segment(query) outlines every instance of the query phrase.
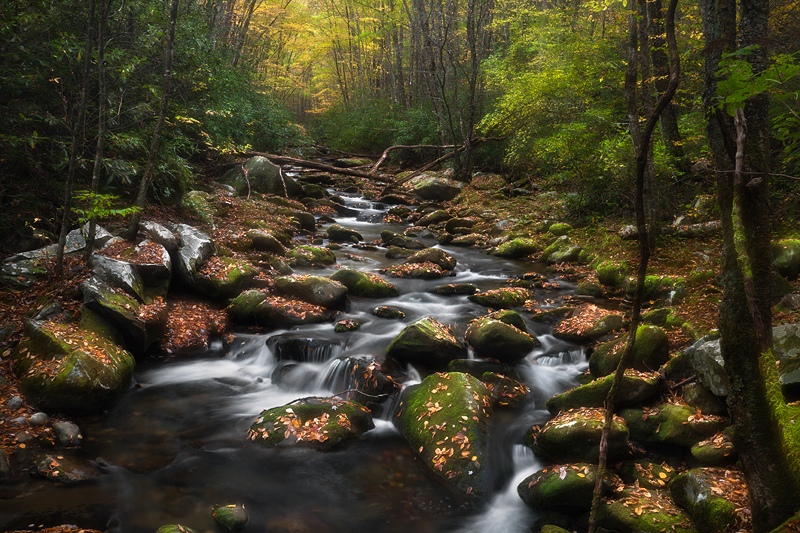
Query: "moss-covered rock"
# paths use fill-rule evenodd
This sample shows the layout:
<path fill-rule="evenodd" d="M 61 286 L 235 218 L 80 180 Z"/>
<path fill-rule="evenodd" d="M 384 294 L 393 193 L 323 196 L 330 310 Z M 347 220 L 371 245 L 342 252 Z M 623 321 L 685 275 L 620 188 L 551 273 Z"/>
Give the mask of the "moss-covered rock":
<path fill-rule="evenodd" d="M 573 229 L 571 225 L 566 223 L 557 222 L 551 225 L 550 226 L 548 231 L 556 236 L 562 236 L 570 233 Z"/>
<path fill-rule="evenodd" d="M 525 384 L 520 382 L 505 375 L 494 372 L 484 372 L 480 378 L 491 398 L 493 408 L 501 407 L 506 407 L 515 408 L 520 406 L 530 397 L 531 391 Z"/>
<path fill-rule="evenodd" d="M 599 449 L 605 414 L 602 409 L 592 408 L 580 408 L 562 411 L 540 428 L 535 426 L 526 432 L 525 441 L 535 452 L 557 463 L 568 463 L 582 460 L 596 462 L 599 456 Z M 616 415 L 612 421 L 608 444 L 608 457 L 610 462 L 620 457 L 627 451 L 629 432 L 623 420 Z"/>
<path fill-rule="evenodd" d="M 460 283 L 458 284 L 451 284 L 441 285 L 432 290 L 432 293 L 443 296 L 464 295 L 470 295 L 474 294 L 478 291 L 478 287 L 476 285 L 469 283 Z"/>
<path fill-rule="evenodd" d="M 386 355 L 403 362 L 423 365 L 429 368 L 444 368 L 450 360 L 466 357 L 466 348 L 453 335 L 449 328 L 431 317 L 425 317 L 407 326 L 398 336 L 394 338 L 386 349 Z"/>
<path fill-rule="evenodd" d="M 603 407 L 613 380 L 613 374 L 554 396 L 547 400 L 546 404 L 548 411 L 554 414 L 562 410 L 573 409 L 583 407 Z M 659 377 L 657 373 L 645 374 L 628 370 L 624 375 L 617 395 L 616 406 L 621 407 L 635 405 L 645 401 L 655 395 L 659 389 Z"/>
<path fill-rule="evenodd" d="M 478 219 L 474 218 L 463 218 L 457 217 L 448 219 L 445 224 L 445 230 L 449 233 L 461 233 L 456 230 L 469 230 L 475 226 L 479 221 Z M 469 234 L 469 231 L 465 232 Z"/>
<path fill-rule="evenodd" d="M 151 315 L 139 313 L 142 307 L 137 300 L 111 287 L 97 278 L 93 277 L 83 282 L 80 286 L 84 299 L 84 306 L 102 316 L 117 328 L 123 336 L 125 348 L 136 354 L 142 354 L 154 343 L 159 339 L 165 328 L 167 319 L 166 307 Z"/>
<path fill-rule="evenodd" d="M 340 321 L 335 324 L 334 329 L 335 333 L 343 333 L 353 331 L 360 329 L 362 322 L 350 319 L 346 319 Z"/>
<path fill-rule="evenodd" d="M 629 265 L 624 262 L 619 262 L 604 261 L 597 266 L 596 271 L 599 282 L 603 285 L 615 288 L 622 288 L 625 280 L 631 270 Z"/>
<path fill-rule="evenodd" d="M 625 421 L 631 433 L 631 439 L 641 443 L 664 444 L 682 446 L 688 448 L 724 429 L 728 424 L 727 420 L 720 417 L 699 416 L 695 410 L 687 406 L 668 404 L 663 404 L 650 408 L 628 408 L 620 410 L 619 414 Z"/>
<path fill-rule="evenodd" d="M 329 450 L 354 440 L 374 426 L 369 410 L 357 403 L 337 398 L 308 397 L 293 402 L 287 405 L 262 411 L 248 431 L 247 439 L 260 445 L 267 447 L 293 445 L 306 446 L 322 450 Z"/>
<path fill-rule="evenodd" d="M 525 358 L 538 344 L 537 339 L 529 334 L 524 330 L 524 323 L 516 312 L 512 312 L 520 319 L 516 320 L 506 314 L 507 318 L 503 321 L 503 316 L 494 313 L 477 319 L 470 324 L 465 334 L 465 339 L 480 357 L 496 359 L 506 363 L 514 362 Z M 520 324 L 523 329 L 519 328 Z"/>
<path fill-rule="evenodd" d="M 25 321 L 25 337 L 17 346 L 12 354 L 13 370 L 20 379 L 20 389 L 25 395 L 29 403 L 43 410 L 51 412 L 84 414 L 102 411 L 127 388 L 132 377 L 135 364 L 133 356 L 102 335 L 94 331 L 80 328 L 73 324 L 32 321 Z"/>
<path fill-rule="evenodd" d="M 558 238 L 545 249 L 540 256 L 539 261 L 549 264 L 567 263 L 578 262 L 580 255 L 583 250 L 581 246 L 573 244 L 566 235 Z"/>
<path fill-rule="evenodd" d="M 561 307 L 536 312 L 530 318 L 534 322 L 552 323 L 572 317 L 577 309 L 576 307 L 568 306 L 563 306 Z"/>
<path fill-rule="evenodd" d="M 490 399 L 484 385 L 474 377 L 461 373 L 437 373 L 427 377 L 419 384 L 404 389 L 394 423 L 413 451 L 436 477 L 454 490 L 455 494 L 469 502 L 485 503 L 492 494 L 494 469 L 488 464 Z"/>
<path fill-rule="evenodd" d="M 468 296 L 469 300 L 476 304 L 495 309 L 507 309 L 515 307 L 521 307 L 532 295 L 531 291 L 523 288 L 511 288 L 509 287 L 490 290 L 485 292 L 481 292 Z"/>
<path fill-rule="evenodd" d="M 732 530 L 737 524 L 736 505 L 725 498 L 725 491 L 719 489 L 719 479 L 724 479 L 726 484 L 735 483 L 735 488 L 746 494 L 747 491 L 743 476 L 738 472 L 713 469 L 693 469 L 676 477 L 670 485 L 670 493 L 675 503 L 687 511 L 692 519 L 699 533 L 708 533 Z"/>
<path fill-rule="evenodd" d="M 601 314 L 599 315 L 592 310 L 591 307 L 587 310 L 579 309 L 578 314 L 557 324 L 553 331 L 553 335 L 557 338 L 571 342 L 580 343 L 588 343 L 607 335 L 622 328 L 624 324 L 623 316 L 618 313 Z"/>
<path fill-rule="evenodd" d="M 212 510 L 212 517 L 214 521 L 227 531 L 235 531 L 244 528 L 249 519 L 248 514 L 243 504 L 232 504 L 228 505 L 215 506 Z"/>
<path fill-rule="evenodd" d="M 383 230 L 381 233 L 381 239 L 384 245 L 389 247 L 393 247 L 411 250 L 421 250 L 427 248 L 427 246 L 421 242 L 406 236 L 387 230 Z M 391 258 L 387 253 L 387 257 Z"/>
<path fill-rule="evenodd" d="M 782 240 L 771 242 L 771 250 L 774 264 L 782 276 L 792 279 L 797 277 L 800 272 L 800 239 L 786 239 Z"/>
<path fill-rule="evenodd" d="M 696 533 L 689 516 L 674 504 L 665 491 L 651 490 L 644 488 L 627 490 L 625 495 L 618 500 L 601 503 L 598 520 L 599 525 L 609 531 L 617 531 L 621 533 L 662 533 L 666 531 L 677 533 Z"/>
<path fill-rule="evenodd" d="M 156 533 L 197 533 L 194 529 L 178 524 L 166 524 L 168 525 L 163 525 L 158 528 Z"/>
<path fill-rule="evenodd" d="M 542 248 L 533 240 L 525 238 L 517 238 L 502 244 L 501 244 L 493 254 L 501 257 L 514 259 L 518 259 L 536 253 Z"/>
<path fill-rule="evenodd" d="M 256 305 L 254 312 L 254 318 L 261 325 L 273 327 L 299 325 L 332 321 L 337 315 L 338 311 L 320 306 L 316 306 L 303 301 L 275 296 L 268 296 Z"/>
<path fill-rule="evenodd" d="M 282 196 L 296 197 L 302 195 L 303 189 L 294 179 L 281 173 L 278 166 L 270 162 L 267 158 L 260 156 L 254 156 L 242 165 L 238 165 L 222 176 L 218 181 L 223 184 L 232 186 L 239 196 L 247 196 L 249 192 L 259 192 L 263 194 Z"/>
<path fill-rule="evenodd" d="M 274 235 L 267 231 L 259 229 L 251 229 L 246 232 L 246 237 L 252 242 L 252 246 L 255 250 L 267 252 L 281 256 L 286 256 L 286 249 L 282 243 Z"/>
<path fill-rule="evenodd" d="M 205 192 L 199 191 L 190 191 L 183 196 L 180 203 L 182 207 L 205 223 L 209 224 L 213 223 L 213 217 L 214 211 L 211 205 L 211 195 Z"/>
<path fill-rule="evenodd" d="M 696 466 L 707 467 L 721 467 L 730 465 L 736 462 L 738 455 L 732 443 L 725 432 L 721 432 L 714 436 L 698 443 L 691 447 L 690 452 Z"/>
<path fill-rule="evenodd" d="M 212 256 L 204 263 L 202 268 L 195 277 L 194 285 L 198 290 L 211 297 L 229 297 L 238 294 L 252 283 L 258 272 L 249 262 L 229 257 Z"/>
<path fill-rule="evenodd" d="M 307 245 L 300 245 L 287 252 L 286 257 L 291 267 L 316 267 L 330 265 L 336 263 L 336 257 L 334 252 L 322 247 Z"/>
<path fill-rule="evenodd" d="M 281 207 L 275 210 L 277 214 L 291 218 L 293 218 L 298 221 L 301 229 L 312 232 L 316 229 L 316 219 L 313 214 L 303 210 Z"/>
<path fill-rule="evenodd" d="M 411 184 L 413 193 L 426 200 L 430 200 L 436 202 L 442 202 L 454 199 L 461 191 L 460 185 L 456 182 L 442 178 L 427 175 L 423 175 L 412 179 Z"/>
<path fill-rule="evenodd" d="M 380 318 L 393 319 L 401 319 L 406 317 L 405 312 L 395 307 L 389 306 L 380 306 L 372 310 L 372 314 Z"/>
<path fill-rule="evenodd" d="M 428 262 L 436 264 L 444 270 L 449 271 L 454 269 L 457 263 L 457 261 L 449 254 L 443 250 L 438 248 L 428 248 L 415 253 L 404 261 L 404 264 L 424 263 L 428 263 Z"/>
<path fill-rule="evenodd" d="M 255 312 L 259 304 L 270 296 L 266 291 L 257 289 L 250 289 L 239 294 L 229 305 L 227 309 L 228 315 L 233 322 L 249 322 L 255 320 Z"/>
<path fill-rule="evenodd" d="M 25 259 L 17 261 L 7 261 L 0 264 L 0 285 L 3 285 L 13 290 L 23 290 L 40 281 L 48 277 L 47 269 L 43 267 L 38 259 Z"/>
<path fill-rule="evenodd" d="M 337 224 L 333 224 L 327 228 L 326 232 L 330 241 L 349 242 L 357 243 L 364 240 L 362 235 L 354 230 L 349 229 Z"/>
<path fill-rule="evenodd" d="M 773 328 L 773 334 L 774 354 L 779 363 L 778 370 L 780 383 L 785 396 L 792 399 L 800 397 L 800 324 L 787 324 L 779 326 Z"/>
<path fill-rule="evenodd" d="M 294 296 L 313 305 L 334 309 L 339 309 L 343 307 L 348 290 L 346 286 L 335 280 L 323 277 L 310 275 L 293 275 L 289 276 L 282 276 L 275 279 L 275 288 L 285 295 Z"/>
<path fill-rule="evenodd" d="M 561 465 L 551 465 L 539 471 L 524 479 L 517 487 L 517 492 L 526 505 L 536 510 L 560 510 L 571 513 L 587 511 L 591 508 L 592 497 L 596 481 L 596 465 L 585 463 L 577 463 Z M 602 489 L 603 496 L 612 493 L 616 484 L 621 483 L 616 475 L 607 471 L 603 478 Z"/>
<path fill-rule="evenodd" d="M 667 487 L 669 483 L 678 473 L 671 467 L 665 463 L 657 463 L 644 459 L 639 460 L 625 461 L 616 466 L 615 470 L 624 482 L 628 485 L 635 485 L 647 489 L 663 489 Z"/>
<path fill-rule="evenodd" d="M 688 383 L 683 386 L 683 398 L 686 403 L 692 407 L 699 409 L 702 414 L 706 415 L 725 416 L 728 414 L 726 402 L 721 398 L 713 394 L 704 385 L 696 383 Z"/>
<path fill-rule="evenodd" d="M 578 284 L 578 294 L 581 295 L 590 296 L 595 298 L 599 298 L 603 296 L 603 289 L 601 285 L 593 281 L 583 281 Z"/>
<path fill-rule="evenodd" d="M 425 227 L 444 222 L 452 218 L 452 216 L 447 211 L 439 209 L 441 210 L 436 210 L 423 216 L 414 223 L 415 226 L 421 226 Z"/>
<path fill-rule="evenodd" d="M 331 275 L 330 279 L 342 284 L 346 287 L 350 296 L 368 298 L 382 298 L 395 297 L 399 295 L 399 291 L 397 287 L 376 274 L 347 268 L 343 268 Z"/>
<path fill-rule="evenodd" d="M 669 341 L 667 335 L 662 329 L 655 326 L 644 325 L 638 328 L 633 352 L 628 367 L 644 372 L 656 370 L 669 360 Z M 592 375 L 600 377 L 613 373 L 619 363 L 628 341 L 628 333 L 618 339 L 599 345 L 590 356 L 589 362 Z"/>

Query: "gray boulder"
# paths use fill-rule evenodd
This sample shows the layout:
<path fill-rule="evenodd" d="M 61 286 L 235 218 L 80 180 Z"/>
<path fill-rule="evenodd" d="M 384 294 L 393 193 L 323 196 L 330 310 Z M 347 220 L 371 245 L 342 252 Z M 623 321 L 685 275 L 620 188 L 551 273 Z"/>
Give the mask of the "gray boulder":
<path fill-rule="evenodd" d="M 271 234 L 263 230 L 255 229 L 251 229 L 246 232 L 247 238 L 251 239 L 253 249 L 270 253 L 282 256 L 286 256 L 286 249 L 282 243 Z"/>
<path fill-rule="evenodd" d="M 779 362 L 778 372 L 781 386 L 785 395 L 793 402 L 800 397 L 800 324 L 787 324 L 773 328 L 774 353 Z"/>
<path fill-rule="evenodd" d="M 182 282 L 188 285 L 193 285 L 196 277 L 203 265 L 214 253 L 215 247 L 210 237 L 193 227 L 183 224 L 176 225 L 176 232 L 180 235 L 181 245 L 177 255 L 177 263 L 176 265 L 177 275 Z"/>
<path fill-rule="evenodd" d="M 339 282 L 329 278 L 309 275 L 292 275 L 275 278 L 275 287 L 284 294 L 294 296 L 313 305 L 338 309 L 343 307 L 348 290 L 346 286 Z"/>
<path fill-rule="evenodd" d="M 180 246 L 180 239 L 169 229 L 153 221 L 142 221 L 139 225 L 139 229 L 148 235 L 150 240 L 161 245 L 170 253 L 177 252 Z"/>
<path fill-rule="evenodd" d="M 425 175 L 412 179 L 411 183 L 414 194 L 426 200 L 436 202 L 440 202 L 452 200 L 461 193 L 461 188 L 459 184 L 450 180 Z"/>
<path fill-rule="evenodd" d="M 246 196 L 248 191 L 287 197 L 287 191 L 289 197 L 300 197 L 303 193 L 303 188 L 295 181 L 281 172 L 280 168 L 261 156 L 255 156 L 242 165 L 238 165 L 226 173 L 218 180 L 221 184 L 228 185 L 234 188 L 239 196 Z"/>
<path fill-rule="evenodd" d="M 405 260 L 402 264 L 419 264 L 429 262 L 439 265 L 444 270 L 453 270 L 458 262 L 449 254 L 440 248 L 427 248 L 414 254 Z"/>
<path fill-rule="evenodd" d="M 800 274 L 800 239 L 786 239 L 771 243 L 771 250 L 775 266 L 784 277 L 795 278 Z"/>
<path fill-rule="evenodd" d="M 353 230 L 344 227 L 338 224 L 334 224 L 327 228 L 326 232 L 330 240 L 344 242 L 354 242 L 356 243 L 363 240 L 361 234 Z"/>
<path fill-rule="evenodd" d="M 128 262 L 121 261 L 96 253 L 91 255 L 90 262 L 91 270 L 96 277 L 111 286 L 122 290 L 131 296 L 135 298 L 141 303 L 146 301 L 145 289 L 143 281 L 137 270 Z"/>
<path fill-rule="evenodd" d="M 720 342 L 718 338 L 713 338 L 708 336 L 699 340 L 689 347 L 684 350 L 684 353 L 691 357 L 692 365 L 697 373 L 698 379 L 706 388 L 716 395 L 723 397 L 728 395 L 730 387 L 729 379 L 724 368 L 725 364 L 721 353 Z"/>
<path fill-rule="evenodd" d="M 387 230 L 383 230 L 381 233 L 381 239 L 384 245 L 390 247 L 394 247 L 412 250 L 421 250 L 427 248 L 427 246 L 421 242 L 406 236 Z"/>

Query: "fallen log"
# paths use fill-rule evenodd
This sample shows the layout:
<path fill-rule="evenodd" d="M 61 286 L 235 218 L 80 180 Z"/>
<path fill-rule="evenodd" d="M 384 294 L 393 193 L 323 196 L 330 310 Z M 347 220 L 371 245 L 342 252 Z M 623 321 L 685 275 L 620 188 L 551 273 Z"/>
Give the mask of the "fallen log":
<path fill-rule="evenodd" d="M 660 228 L 659 234 L 664 235 L 673 235 L 685 237 L 693 237 L 707 235 L 715 233 L 721 230 L 721 221 L 712 221 L 708 222 L 688 225 L 668 226 Z M 632 240 L 638 238 L 638 233 L 635 226 L 629 225 L 620 230 L 619 235 L 622 240 Z"/>
<path fill-rule="evenodd" d="M 317 162 L 266 153 L 251 151 L 245 155 L 266 157 L 265 158 L 278 165 L 292 165 L 331 173 L 364 178 L 373 181 L 384 183 L 392 181 L 391 176 L 379 174 L 352 169 L 338 167 Z"/>

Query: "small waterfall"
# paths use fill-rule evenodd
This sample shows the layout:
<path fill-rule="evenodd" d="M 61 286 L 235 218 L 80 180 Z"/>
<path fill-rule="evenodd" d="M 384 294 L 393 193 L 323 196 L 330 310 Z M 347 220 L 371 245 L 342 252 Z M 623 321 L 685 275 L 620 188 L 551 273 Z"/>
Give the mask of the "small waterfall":
<path fill-rule="evenodd" d="M 319 363 L 328 361 L 338 355 L 341 351 L 341 346 L 337 343 L 317 338 L 311 338 L 295 337 L 287 335 L 277 335 L 269 338 L 266 342 L 267 347 L 271 350 L 274 356 L 277 361 L 294 361 L 304 363 Z"/>
<path fill-rule="evenodd" d="M 536 364 L 547 366 L 575 365 L 585 361 L 584 348 L 579 348 L 577 349 L 560 351 L 556 353 L 552 353 L 542 354 L 535 357 Z"/>

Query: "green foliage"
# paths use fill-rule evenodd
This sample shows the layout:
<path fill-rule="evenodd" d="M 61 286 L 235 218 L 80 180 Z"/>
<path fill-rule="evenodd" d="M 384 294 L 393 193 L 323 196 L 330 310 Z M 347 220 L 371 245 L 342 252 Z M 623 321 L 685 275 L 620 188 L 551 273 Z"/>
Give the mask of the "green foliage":
<path fill-rule="evenodd" d="M 79 218 L 79 222 L 82 224 L 92 219 L 99 219 L 107 217 L 126 217 L 141 210 L 137 206 L 117 207 L 121 202 L 120 197 L 109 194 L 99 194 L 88 191 L 79 191 L 73 197 L 76 203 L 75 212 Z"/>

